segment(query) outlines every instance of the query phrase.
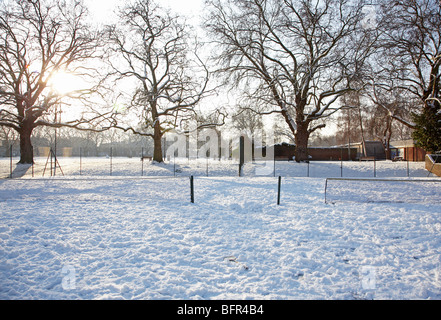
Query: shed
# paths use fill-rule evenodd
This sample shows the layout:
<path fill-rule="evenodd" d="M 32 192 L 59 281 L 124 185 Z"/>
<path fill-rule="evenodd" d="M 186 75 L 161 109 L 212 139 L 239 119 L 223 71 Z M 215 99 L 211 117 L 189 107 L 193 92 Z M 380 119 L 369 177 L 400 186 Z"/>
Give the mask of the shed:
<path fill-rule="evenodd" d="M 403 160 L 410 161 L 425 161 L 425 157 L 427 153 L 425 150 L 415 145 L 415 141 L 411 139 L 406 140 L 391 141 L 391 158 L 394 159 L 398 158 Z"/>
<path fill-rule="evenodd" d="M 364 141 L 366 142 L 351 143 L 350 146 L 352 148 L 356 148 L 357 150 L 357 154 L 356 158 L 359 160 L 366 159 L 385 160 L 386 158 L 386 153 L 383 145 L 381 141 Z M 342 146 L 347 148 L 347 144 L 346 146 Z"/>

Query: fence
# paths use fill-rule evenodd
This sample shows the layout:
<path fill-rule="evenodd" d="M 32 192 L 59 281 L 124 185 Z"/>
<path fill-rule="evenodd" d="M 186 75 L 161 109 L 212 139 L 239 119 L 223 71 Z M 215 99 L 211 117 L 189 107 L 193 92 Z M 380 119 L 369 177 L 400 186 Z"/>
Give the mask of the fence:
<path fill-rule="evenodd" d="M 56 156 L 50 152 L 47 156 L 36 156 L 34 165 L 18 165 L 19 157 L 11 153 L 10 157 L 0 158 L 0 178 L 6 178 L 33 177 L 66 175 L 71 176 L 166 176 L 170 177 L 189 176 L 227 176 L 234 177 L 239 175 L 239 159 L 220 159 L 200 158 L 196 159 L 171 157 L 166 158 L 164 162 L 154 164 L 147 159 L 141 160 L 141 157 L 114 157 L 115 151 L 110 148 L 108 155 L 101 157 L 86 157 L 82 156 L 70 157 L 65 154 Z M 311 161 L 307 163 L 299 163 L 292 161 L 276 161 L 251 161 L 244 164 L 242 170 L 242 176 L 271 176 L 324 178 L 333 177 L 370 177 L 374 178 L 397 177 L 422 177 L 433 176 L 425 168 L 424 162 L 393 161 Z"/>
<path fill-rule="evenodd" d="M 441 200 L 440 193 L 441 179 L 409 179 L 389 178 L 385 179 L 379 178 L 374 179 L 370 178 L 327 178 L 325 182 L 324 198 L 326 203 L 333 203 L 341 201 L 380 203 L 416 203 L 435 204 L 439 205 Z"/>

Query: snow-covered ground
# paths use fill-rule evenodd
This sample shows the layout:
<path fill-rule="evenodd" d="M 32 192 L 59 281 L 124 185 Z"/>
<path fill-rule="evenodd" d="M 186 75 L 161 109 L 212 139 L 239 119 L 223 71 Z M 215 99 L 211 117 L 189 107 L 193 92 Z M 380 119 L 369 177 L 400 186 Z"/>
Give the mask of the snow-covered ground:
<path fill-rule="evenodd" d="M 0 179 L 0 299 L 364 299 L 441 299 L 441 179 L 427 176 L 423 163 L 408 163 L 384 161 L 375 163 L 369 162 L 344 162 L 342 172 L 340 162 L 315 162 L 308 164 L 276 163 L 276 174 L 260 175 L 266 167 L 262 164 L 246 164 L 244 177 L 237 177 L 238 167 L 233 161 L 208 161 L 203 160 L 155 165 L 144 163 L 143 169 L 139 159 L 114 158 L 110 167 L 110 158 L 82 159 L 80 176 L 78 159 L 59 158 L 64 177 L 57 171 L 56 177 L 42 176 L 46 159 L 37 159 L 33 179 L 31 167 L 13 165 L 15 179 Z M 326 204 L 324 194 L 327 177 L 342 177 L 347 177 L 410 180 L 406 181 L 328 181 Z M 5 178 L 9 173 L 9 160 L 0 160 L 0 175 Z M 195 202 L 191 204 L 189 175 L 194 175 Z M 278 175 L 282 176 L 280 205 L 277 204 Z"/>

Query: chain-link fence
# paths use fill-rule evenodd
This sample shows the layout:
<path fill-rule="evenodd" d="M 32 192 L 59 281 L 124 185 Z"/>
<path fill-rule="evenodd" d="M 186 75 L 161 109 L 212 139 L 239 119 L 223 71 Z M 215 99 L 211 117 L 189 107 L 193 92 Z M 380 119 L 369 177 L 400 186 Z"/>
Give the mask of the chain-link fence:
<path fill-rule="evenodd" d="M 210 177 L 223 176 L 239 176 L 239 158 L 188 158 L 166 156 L 163 163 L 153 163 L 149 157 L 142 157 L 148 155 L 143 148 L 133 152 L 131 156 L 120 156 L 117 148 L 109 148 L 107 152 L 101 156 L 88 156 L 80 150 L 75 156 L 70 148 L 64 148 L 55 152 L 52 148 L 37 147 L 38 152 L 34 159 L 34 165 L 19 165 L 19 152 L 11 148 L 5 157 L 0 158 L 0 178 L 6 178 L 64 176 L 172 176 L 206 176 Z M 384 160 L 380 161 L 314 161 L 298 163 L 294 161 L 282 161 L 273 159 L 265 161 L 247 161 L 242 168 L 242 176 L 271 176 L 323 178 L 332 177 L 376 177 L 380 178 L 393 177 L 422 177 L 433 176 L 425 168 L 424 162 L 397 161 Z"/>

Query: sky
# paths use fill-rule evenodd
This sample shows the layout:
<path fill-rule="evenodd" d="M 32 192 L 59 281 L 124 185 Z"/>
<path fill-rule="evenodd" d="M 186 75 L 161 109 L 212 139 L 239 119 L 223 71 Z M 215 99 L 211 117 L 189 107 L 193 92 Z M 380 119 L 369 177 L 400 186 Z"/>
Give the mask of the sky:
<path fill-rule="evenodd" d="M 205 0 L 153 0 L 161 6 L 170 8 L 173 11 L 181 16 L 187 17 L 187 22 L 194 25 L 197 28 L 200 24 L 202 13 L 204 6 Z M 117 12 L 119 7 L 125 6 L 130 1 L 124 0 L 84 0 L 84 2 L 89 8 L 90 14 L 95 22 L 105 24 L 111 24 L 115 22 L 117 18 L 115 13 Z M 231 103 L 235 104 L 234 99 L 232 100 L 225 95 L 223 100 L 219 95 L 214 99 L 216 100 L 204 101 L 202 108 L 221 106 L 232 106 Z M 331 133 L 336 129 L 333 123 L 329 123 L 326 129 L 320 131 L 321 134 L 327 135 Z M 267 119 L 272 123 L 271 117 Z"/>
<path fill-rule="evenodd" d="M 202 12 L 205 0 L 153 0 L 157 3 L 164 7 L 168 7 L 181 16 L 187 17 L 187 22 L 197 27 L 200 25 Z M 104 24 L 111 24 L 115 22 L 116 18 L 115 12 L 117 11 L 118 7 L 123 6 L 129 2 L 126 0 L 83 0 L 88 6 L 93 19 Z M 214 104 L 212 100 L 207 102 L 210 106 L 218 105 L 230 105 L 231 101 L 225 96 L 225 100 L 218 96 Z M 326 126 L 328 127 L 320 132 L 326 135 L 329 134 L 335 130 L 334 126 L 331 122 Z"/>
<path fill-rule="evenodd" d="M 121 0 L 86 0 L 85 2 L 89 7 L 91 15 L 97 19 L 97 21 L 102 21 L 106 23 L 111 23 L 115 16 L 114 14 L 114 10 L 123 5 L 127 3 L 127 1 Z M 169 7 L 170 8 L 177 13 L 184 15 L 190 18 L 197 17 L 201 10 L 203 6 L 204 0 L 156 0 L 156 2 L 165 7 Z"/>

